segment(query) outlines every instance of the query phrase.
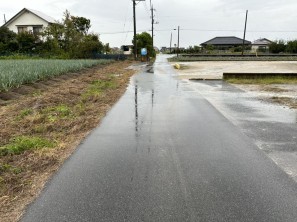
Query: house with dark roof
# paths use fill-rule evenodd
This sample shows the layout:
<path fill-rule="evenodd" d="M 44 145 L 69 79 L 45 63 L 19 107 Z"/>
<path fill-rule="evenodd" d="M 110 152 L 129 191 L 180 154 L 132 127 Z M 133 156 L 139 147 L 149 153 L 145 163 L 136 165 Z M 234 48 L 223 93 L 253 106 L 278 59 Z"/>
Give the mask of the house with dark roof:
<path fill-rule="evenodd" d="M 261 51 L 262 52 L 267 52 L 269 49 L 269 45 L 274 42 L 265 38 L 261 38 L 257 40 L 255 40 L 252 44 L 252 51 L 255 52 Z"/>
<path fill-rule="evenodd" d="M 51 24 L 56 23 L 54 19 L 54 18 L 51 17 L 41 12 L 34 10 L 26 8 L 24 8 L 3 25 L 15 33 L 27 32 L 36 34 L 40 32 L 43 29 L 47 27 Z"/>
<path fill-rule="evenodd" d="M 243 39 L 233 36 L 228 36 L 226 37 L 216 37 L 201 44 L 201 46 L 205 48 L 205 47 L 210 46 L 214 46 L 215 49 L 222 50 L 228 50 L 228 49 L 240 46 L 244 45 L 243 44 Z M 251 46 L 251 42 L 246 40 L 245 40 L 244 44 L 246 45 L 244 46 Z"/>

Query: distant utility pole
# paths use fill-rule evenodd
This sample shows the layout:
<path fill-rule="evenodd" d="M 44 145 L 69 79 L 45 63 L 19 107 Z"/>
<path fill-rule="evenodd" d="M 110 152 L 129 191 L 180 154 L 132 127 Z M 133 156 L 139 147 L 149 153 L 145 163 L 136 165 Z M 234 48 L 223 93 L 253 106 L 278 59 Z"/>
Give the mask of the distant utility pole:
<path fill-rule="evenodd" d="M 242 48 L 242 57 L 244 55 L 245 45 L 246 30 L 247 25 L 248 13 L 248 9 L 246 12 L 245 26 L 244 31 L 243 43 Z"/>
<path fill-rule="evenodd" d="M 4 24 L 6 24 L 7 20 L 6 22 L 6 17 L 4 13 Z"/>
<path fill-rule="evenodd" d="M 154 9 L 152 4 L 151 7 L 151 16 L 152 22 L 151 20 L 152 28 L 152 46 L 154 50 L 154 21 L 155 23 L 154 18 Z"/>
<path fill-rule="evenodd" d="M 132 0 L 133 2 L 133 12 L 134 28 L 134 58 L 136 61 L 137 57 L 137 47 L 136 32 L 136 2 L 142 1 L 146 1 L 144 0 Z"/>
<path fill-rule="evenodd" d="M 172 33 L 171 31 L 170 44 L 170 54 L 172 51 Z"/>
<path fill-rule="evenodd" d="M 156 11 L 156 9 L 154 9 L 152 3 L 151 5 L 151 16 L 152 22 L 151 20 L 152 28 L 152 46 L 154 49 L 154 24 L 158 24 L 159 23 L 155 21 L 154 16 L 155 18 L 154 11 Z"/>
<path fill-rule="evenodd" d="M 179 57 L 179 53 L 180 41 L 180 26 L 178 26 L 178 43 L 177 48 L 178 46 L 177 53 L 177 57 Z"/>

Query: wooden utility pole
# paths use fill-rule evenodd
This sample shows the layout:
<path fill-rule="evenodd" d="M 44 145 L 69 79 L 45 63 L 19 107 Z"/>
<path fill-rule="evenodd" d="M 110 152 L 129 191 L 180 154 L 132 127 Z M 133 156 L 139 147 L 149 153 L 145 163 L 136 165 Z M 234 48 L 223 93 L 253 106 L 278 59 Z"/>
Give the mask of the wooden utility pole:
<path fill-rule="evenodd" d="M 243 43 L 242 48 L 242 57 L 244 55 L 245 45 L 246 30 L 247 25 L 248 13 L 248 9 L 246 12 L 245 26 L 244 31 Z"/>
<path fill-rule="evenodd" d="M 132 0 L 133 2 L 133 12 L 134 28 L 134 43 L 133 41 L 134 45 L 134 58 L 136 61 L 137 57 L 137 47 L 136 32 L 136 2 L 144 1 L 146 0 Z"/>
<path fill-rule="evenodd" d="M 136 2 L 137 1 L 133 0 L 133 11 L 134 27 L 134 58 L 136 61 L 137 57 L 137 47 L 136 32 Z"/>
<path fill-rule="evenodd" d="M 6 17 L 4 13 L 4 24 L 6 24 L 7 20 L 6 22 Z"/>

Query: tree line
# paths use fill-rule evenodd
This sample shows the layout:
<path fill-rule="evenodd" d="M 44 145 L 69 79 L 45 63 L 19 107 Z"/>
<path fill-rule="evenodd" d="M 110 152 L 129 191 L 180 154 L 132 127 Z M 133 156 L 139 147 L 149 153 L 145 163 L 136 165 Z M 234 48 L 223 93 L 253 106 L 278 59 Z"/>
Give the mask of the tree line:
<path fill-rule="evenodd" d="M 283 40 L 279 40 L 274 42 L 269 45 L 269 51 L 272 53 L 297 53 L 297 40 L 288 41 L 286 42 Z"/>

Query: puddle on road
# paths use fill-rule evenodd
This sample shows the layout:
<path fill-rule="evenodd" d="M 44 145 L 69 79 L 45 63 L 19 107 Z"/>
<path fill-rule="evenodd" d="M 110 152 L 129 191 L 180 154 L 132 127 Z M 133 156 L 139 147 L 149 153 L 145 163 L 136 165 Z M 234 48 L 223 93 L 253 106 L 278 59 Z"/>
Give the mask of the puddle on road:
<path fill-rule="evenodd" d="M 257 99 L 252 93 L 246 92 L 229 84 L 222 81 L 205 81 L 201 82 L 193 81 L 189 81 L 190 84 L 187 86 L 192 89 L 196 90 L 196 92 L 202 95 L 208 100 L 212 103 L 227 117 L 234 120 L 241 121 L 249 121 L 251 118 L 258 121 L 264 121 L 286 123 L 296 123 L 297 115 L 297 111 L 286 107 L 275 104 L 270 103 Z"/>
<path fill-rule="evenodd" d="M 275 104 L 259 100 L 253 92 L 250 93 L 222 81 L 189 81 L 187 86 L 201 95 L 206 99 L 227 118 L 241 129 L 242 132 L 255 141 L 255 144 L 264 152 L 280 167 L 291 177 L 297 182 L 297 110 L 286 107 L 282 105 Z"/>

